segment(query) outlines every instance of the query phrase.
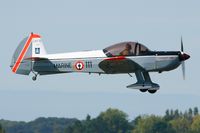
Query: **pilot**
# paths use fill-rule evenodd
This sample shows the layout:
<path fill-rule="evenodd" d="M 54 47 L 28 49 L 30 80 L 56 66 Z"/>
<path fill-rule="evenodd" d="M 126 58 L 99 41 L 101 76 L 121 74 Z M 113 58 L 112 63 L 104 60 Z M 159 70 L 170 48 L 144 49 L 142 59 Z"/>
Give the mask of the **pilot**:
<path fill-rule="evenodd" d="M 128 43 L 127 43 L 124 50 L 120 52 L 120 55 L 124 56 L 128 56 L 132 54 L 131 50 L 132 48 L 130 44 Z"/>

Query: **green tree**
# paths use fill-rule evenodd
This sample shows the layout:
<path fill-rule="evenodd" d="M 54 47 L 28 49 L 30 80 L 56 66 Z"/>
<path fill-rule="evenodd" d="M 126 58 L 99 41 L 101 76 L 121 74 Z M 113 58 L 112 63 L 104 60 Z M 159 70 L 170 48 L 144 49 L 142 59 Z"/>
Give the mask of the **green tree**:
<path fill-rule="evenodd" d="M 170 125 L 164 120 L 160 117 L 152 115 L 150 116 L 144 116 L 140 119 L 138 121 L 136 126 L 135 124 L 135 127 L 132 132 L 133 133 L 167 133 L 171 132 L 169 133 L 174 133 L 174 131 Z"/>
<path fill-rule="evenodd" d="M 194 116 L 198 115 L 199 113 L 198 109 L 199 108 L 195 107 L 193 113 L 194 111 Z"/>
<path fill-rule="evenodd" d="M 190 128 L 190 124 L 189 120 L 183 117 L 180 117 L 176 119 L 170 121 L 170 123 L 175 131 L 177 132 L 175 133 L 188 133 Z"/>
<path fill-rule="evenodd" d="M 91 120 L 91 116 L 88 114 L 86 118 L 86 121 L 90 121 Z"/>
<path fill-rule="evenodd" d="M 164 119 L 167 121 L 171 120 L 171 117 L 169 109 L 167 109 L 165 113 Z"/>
<path fill-rule="evenodd" d="M 75 122 L 73 126 L 69 126 L 66 130 L 66 133 L 82 133 L 83 129 L 84 129 L 81 121 L 79 121 L 79 120 Z"/>
<path fill-rule="evenodd" d="M 5 131 L 0 124 L 0 133 L 5 133 Z"/>
<path fill-rule="evenodd" d="M 194 115 L 193 121 L 191 125 L 191 129 L 193 133 L 200 133 L 200 115 L 196 115 L 195 117 Z"/>
<path fill-rule="evenodd" d="M 92 118 L 88 115 L 87 114 L 86 120 L 76 122 L 73 126 L 71 126 L 66 129 L 66 133 L 126 133 L 130 130 L 131 127 L 127 119 L 127 114 L 119 110 L 115 109 L 112 109 L 110 108 L 104 112 L 100 113 L 100 114 L 97 118 L 91 119 Z"/>
<path fill-rule="evenodd" d="M 157 121 L 153 124 L 152 129 L 152 131 L 150 132 L 155 133 L 175 133 L 175 132 L 170 124 L 169 125 L 166 121 L 162 120 L 158 120 L 160 121 Z"/>
<path fill-rule="evenodd" d="M 102 121 L 105 125 L 107 128 L 105 129 L 107 129 L 109 133 L 124 133 L 128 131 L 130 127 L 129 122 L 128 124 L 127 116 L 128 118 L 127 114 L 117 109 L 113 109 L 109 108 L 109 109 L 104 112 L 103 112 L 99 115 L 97 119 L 103 120 Z"/>
<path fill-rule="evenodd" d="M 177 108 L 174 112 L 174 117 L 175 119 L 179 117 L 179 112 Z"/>
<path fill-rule="evenodd" d="M 138 123 L 142 117 L 143 116 L 137 116 L 131 123 L 130 121 L 130 126 L 131 124 L 133 130 L 135 127 Z"/>
<path fill-rule="evenodd" d="M 193 114 L 193 111 L 190 107 L 188 113 L 189 113 L 189 117 L 192 118 Z"/>

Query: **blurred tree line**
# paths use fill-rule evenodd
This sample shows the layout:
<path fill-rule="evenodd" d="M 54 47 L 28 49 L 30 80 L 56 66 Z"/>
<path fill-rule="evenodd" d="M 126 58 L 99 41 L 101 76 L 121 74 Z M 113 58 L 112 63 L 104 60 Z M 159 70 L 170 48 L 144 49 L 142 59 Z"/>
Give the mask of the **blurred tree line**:
<path fill-rule="evenodd" d="M 200 117 L 197 106 L 193 109 L 189 108 L 189 110 L 184 112 L 184 113 L 178 110 L 166 110 L 165 115 L 163 116 L 149 115 L 145 115 L 136 117 L 133 121 L 129 121 L 128 119 L 128 115 L 125 113 L 117 109 L 109 109 L 104 112 L 100 113 L 98 117 L 91 119 L 90 115 L 87 116 L 85 120 L 80 121 L 76 121 L 73 125 L 66 128 L 65 133 L 200 133 Z"/>
<path fill-rule="evenodd" d="M 165 115 L 163 116 L 149 115 L 145 115 L 137 116 L 134 120 L 130 121 L 127 114 L 122 111 L 115 109 L 110 108 L 105 111 L 100 113 L 96 118 L 92 118 L 88 114 L 85 120 L 72 119 L 64 118 L 39 118 L 33 121 L 29 122 L 19 122 L 3 120 L 0 120 L 0 133 L 58 133 L 200 133 L 200 117 L 199 112 L 197 107 L 191 109 L 190 107 L 187 111 L 183 112 L 176 110 L 166 110 Z"/>
<path fill-rule="evenodd" d="M 0 124 L 0 133 L 5 133 L 5 131 Z"/>

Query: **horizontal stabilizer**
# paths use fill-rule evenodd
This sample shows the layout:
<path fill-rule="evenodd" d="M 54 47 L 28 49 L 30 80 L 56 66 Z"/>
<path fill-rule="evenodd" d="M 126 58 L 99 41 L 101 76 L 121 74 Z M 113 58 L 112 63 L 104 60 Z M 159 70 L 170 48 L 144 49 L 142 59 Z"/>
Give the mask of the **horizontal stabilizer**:
<path fill-rule="evenodd" d="M 48 58 L 38 57 L 30 57 L 23 59 L 25 60 L 38 61 L 44 60 L 48 60 Z"/>

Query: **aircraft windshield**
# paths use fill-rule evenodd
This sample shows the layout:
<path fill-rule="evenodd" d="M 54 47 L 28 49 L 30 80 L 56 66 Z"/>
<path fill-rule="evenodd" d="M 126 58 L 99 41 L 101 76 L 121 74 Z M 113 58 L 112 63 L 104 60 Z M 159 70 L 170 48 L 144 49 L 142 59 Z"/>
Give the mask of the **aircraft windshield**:
<path fill-rule="evenodd" d="M 151 51 L 148 48 L 141 44 L 136 42 L 121 42 L 123 43 L 119 43 L 106 48 L 103 50 L 105 54 L 109 57 L 118 56 L 133 56 L 142 55 L 148 52 L 149 51 Z"/>

